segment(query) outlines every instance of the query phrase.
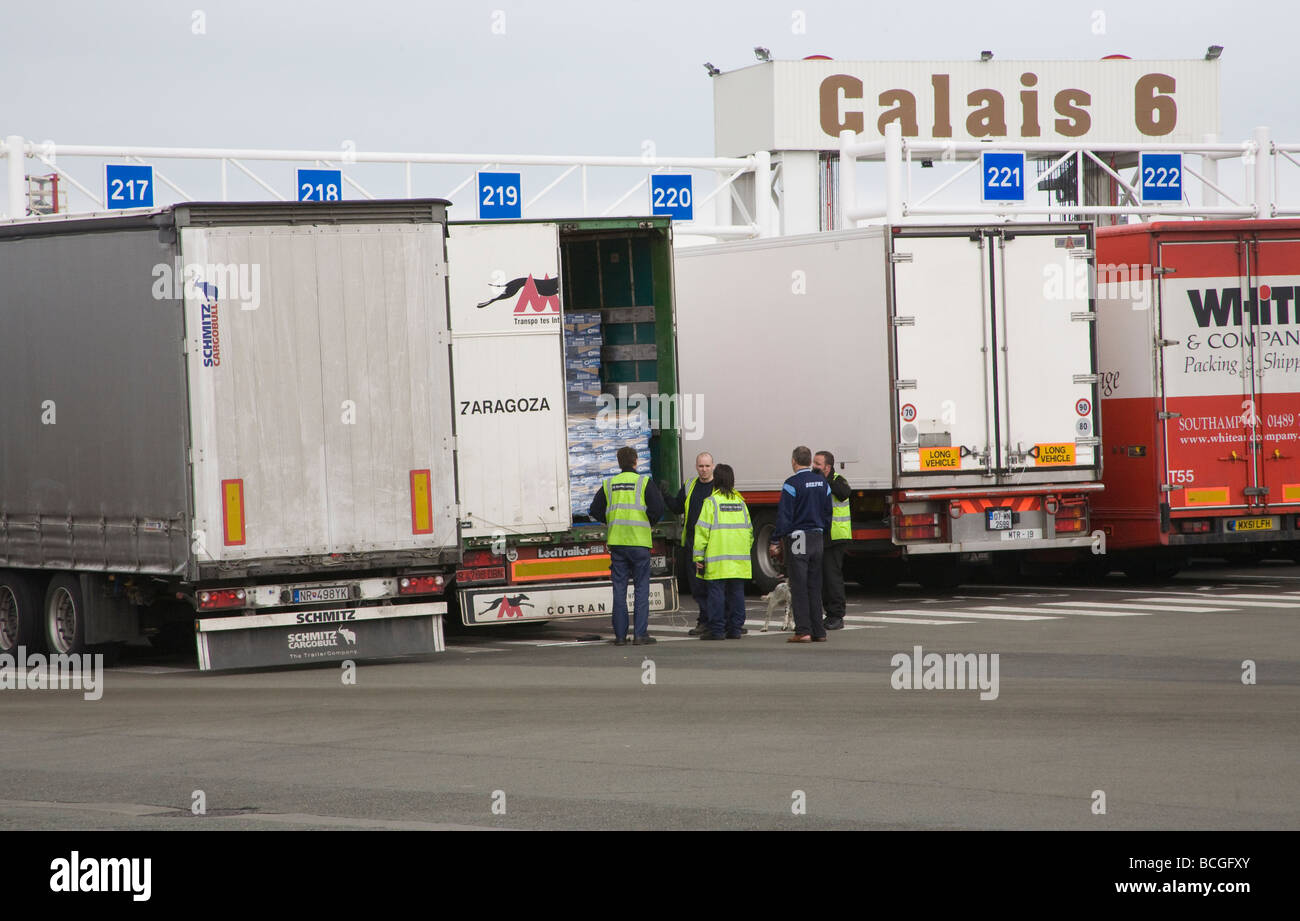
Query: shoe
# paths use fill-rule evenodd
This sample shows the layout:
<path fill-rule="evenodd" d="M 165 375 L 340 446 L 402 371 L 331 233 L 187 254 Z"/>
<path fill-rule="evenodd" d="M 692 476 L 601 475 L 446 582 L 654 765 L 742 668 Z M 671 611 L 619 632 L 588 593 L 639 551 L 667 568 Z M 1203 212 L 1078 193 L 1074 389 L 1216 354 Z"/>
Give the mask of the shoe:
<path fill-rule="evenodd" d="M 813 642 L 826 642 L 828 638 L 827 636 L 815 636 L 811 638 Z"/>
<path fill-rule="evenodd" d="M 825 629 L 830 630 L 842 629 L 844 625 L 843 619 L 838 617 L 834 618 L 827 618 L 824 623 Z"/>
<path fill-rule="evenodd" d="M 708 627 L 698 624 L 695 627 L 688 631 L 688 635 L 693 636 L 699 636 L 708 633 Z"/>
<path fill-rule="evenodd" d="M 742 634 L 740 633 L 730 633 L 726 635 L 726 639 L 737 639 L 741 638 Z"/>
<path fill-rule="evenodd" d="M 634 637 L 632 641 L 632 645 L 648 645 L 657 643 L 657 638 L 648 635 L 643 637 Z"/>
<path fill-rule="evenodd" d="M 747 628 L 742 627 L 740 631 L 741 635 L 747 635 L 749 632 Z"/>
<path fill-rule="evenodd" d="M 712 641 L 721 640 L 725 639 L 723 635 L 716 635 L 709 633 L 705 633 L 700 635 L 698 639 Z"/>
<path fill-rule="evenodd" d="M 812 636 L 805 634 L 795 634 L 787 639 L 787 643 L 807 643 L 812 642 Z"/>
<path fill-rule="evenodd" d="M 614 646 L 622 646 L 627 645 L 627 640 L 622 638 L 616 638 L 612 641 Z"/>

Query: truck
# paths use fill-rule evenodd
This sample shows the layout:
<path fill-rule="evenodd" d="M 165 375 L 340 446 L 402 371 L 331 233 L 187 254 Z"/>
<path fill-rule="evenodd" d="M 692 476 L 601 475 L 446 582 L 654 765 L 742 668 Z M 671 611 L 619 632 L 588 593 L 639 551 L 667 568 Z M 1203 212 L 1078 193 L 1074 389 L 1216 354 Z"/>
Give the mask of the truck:
<path fill-rule="evenodd" d="M 613 270 L 602 286 L 599 259 L 631 252 L 653 298 L 665 298 L 656 320 L 633 309 L 631 359 L 615 349 L 608 370 L 644 390 L 657 369 L 674 385 L 668 221 L 563 229 L 557 223 L 460 229 L 449 239 L 445 200 L 322 203 L 185 203 L 147 212 L 8 222 L 0 232 L 0 652 L 37 651 L 71 654 L 146 638 L 165 644 L 194 643 L 200 668 L 260 667 L 441 652 L 445 616 L 477 623 L 575 616 L 610 607 L 610 582 L 601 567 L 603 528 L 575 528 L 570 505 L 569 431 L 559 285 L 562 241 L 579 255 L 565 265 L 578 301 L 614 312 L 629 295 Z M 676 432 L 645 433 L 661 473 L 676 476 Z M 658 606 L 671 610 L 677 596 L 661 552 Z M 448 251 L 461 260 L 462 273 L 449 272 Z M 665 337 L 662 355 L 641 340 Z"/>
<path fill-rule="evenodd" d="M 1275 549 L 1294 559 L 1300 547 L 1300 315 L 1300 220 L 1171 221 L 1103 227 L 1097 231 L 1097 294 L 1101 400 L 1107 426 L 1105 491 L 1094 503 L 1094 524 L 1105 533 L 1111 565 L 1143 579 L 1171 578 L 1192 554 L 1251 560 Z"/>
<path fill-rule="evenodd" d="M 1102 488 L 1093 301 L 1088 288 L 1068 282 L 1087 275 L 1093 256 L 1093 229 L 1090 223 L 879 226 L 782 238 L 681 248 L 675 254 L 682 387 L 703 397 L 705 427 L 698 447 L 735 468 L 737 485 L 750 505 L 755 526 L 754 583 L 767 592 L 782 576 L 765 551 L 794 445 L 830 451 L 851 487 L 852 542 L 845 560 L 846 576 L 873 587 L 893 584 L 904 573 L 930 587 L 957 585 L 974 565 L 1093 549 L 1089 498 Z"/>

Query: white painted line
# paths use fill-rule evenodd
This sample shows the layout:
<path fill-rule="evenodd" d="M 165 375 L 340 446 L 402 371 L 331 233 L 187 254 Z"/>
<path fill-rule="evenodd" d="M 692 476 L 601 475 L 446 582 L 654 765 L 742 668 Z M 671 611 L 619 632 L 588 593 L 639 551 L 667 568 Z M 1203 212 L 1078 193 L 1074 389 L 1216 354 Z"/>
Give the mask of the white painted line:
<path fill-rule="evenodd" d="M 1287 602 L 1296 604 L 1300 604 L 1300 595 L 1294 594 L 1267 594 L 1252 593 L 1248 594 L 1223 594 L 1212 596 L 1216 599 L 1220 598 L 1231 599 L 1246 599 L 1262 601 Z"/>
<path fill-rule="evenodd" d="M 1062 615 L 1072 615 L 1115 617 L 1138 616 L 1148 616 L 1153 612 L 1143 611 L 1115 611 L 1070 609 L 1055 611 Z M 980 607 L 980 610 L 1006 611 L 1010 612 L 1041 611 L 1041 608 L 998 606 Z"/>
<path fill-rule="evenodd" d="M 1262 596 L 1250 596 L 1216 595 L 1213 600 L 1219 601 L 1223 604 L 1234 608 L 1241 607 L 1252 607 L 1277 609 L 1283 605 L 1277 601 L 1258 601 L 1238 600 L 1250 597 L 1258 598 Z M 1154 603 L 1166 604 L 1171 603 L 1177 603 L 1177 599 L 1148 598 L 1144 600 Z M 1300 602 L 1300 599 L 1288 599 L 1294 602 Z"/>
<path fill-rule="evenodd" d="M 1165 605 L 1120 602 L 1112 604 L 1094 602 L 1073 601 L 1069 602 L 1046 602 L 1045 604 L 1055 607 L 1084 608 L 1118 608 L 1140 610 L 1187 613 L 1203 613 L 1227 611 L 1228 608 L 1171 604 Z"/>
<path fill-rule="evenodd" d="M 964 610 L 955 610 L 943 612 L 954 617 L 977 619 L 1021 621 L 1060 619 L 1060 615 L 1039 613 L 1034 614 L 1008 613 L 976 613 Z M 884 614 L 913 616 L 918 615 L 928 616 L 933 615 L 933 611 L 902 610 L 886 610 Z M 982 607 L 978 611 L 988 611 L 993 609 Z"/>
<path fill-rule="evenodd" d="M 971 621 L 935 619 L 923 619 L 919 617 L 895 617 L 846 615 L 845 621 L 856 623 L 882 623 L 905 624 L 940 625 L 969 623 Z M 929 611 L 917 612 L 922 615 L 928 615 L 934 613 Z"/>

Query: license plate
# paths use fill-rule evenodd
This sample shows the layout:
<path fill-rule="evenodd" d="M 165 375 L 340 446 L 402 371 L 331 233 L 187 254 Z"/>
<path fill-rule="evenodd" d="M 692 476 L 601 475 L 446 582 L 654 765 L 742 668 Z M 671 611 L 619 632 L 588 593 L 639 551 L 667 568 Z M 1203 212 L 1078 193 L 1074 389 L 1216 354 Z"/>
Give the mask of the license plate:
<path fill-rule="evenodd" d="M 1248 531 L 1269 531 L 1277 529 L 1274 518 L 1262 517 L 1264 518 L 1252 518 L 1236 519 L 1228 521 L 1228 530 L 1237 532 Z"/>
<path fill-rule="evenodd" d="M 293 603 L 310 603 L 334 601 L 344 601 L 349 600 L 351 596 L 350 587 L 346 585 L 328 586 L 293 589 Z"/>
<path fill-rule="evenodd" d="M 1042 537 L 1042 529 L 1015 529 L 1001 532 L 1001 540 L 1006 541 L 1038 539 Z"/>
<path fill-rule="evenodd" d="M 986 510 L 986 530 L 998 530 L 1002 531 L 1011 530 L 1013 525 L 1013 511 L 1009 508 L 991 508 Z"/>

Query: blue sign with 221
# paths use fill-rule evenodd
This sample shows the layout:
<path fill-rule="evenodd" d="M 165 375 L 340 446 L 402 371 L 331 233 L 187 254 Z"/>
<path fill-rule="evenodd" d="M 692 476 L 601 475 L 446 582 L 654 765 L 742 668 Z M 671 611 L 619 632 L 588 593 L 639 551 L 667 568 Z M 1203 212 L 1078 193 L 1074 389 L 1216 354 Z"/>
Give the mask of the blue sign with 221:
<path fill-rule="evenodd" d="M 1140 194 L 1143 202 L 1180 202 L 1182 198 L 1182 170 L 1180 153 L 1145 153 L 1140 153 Z"/>
<path fill-rule="evenodd" d="M 983 152 L 981 156 L 981 199 L 983 203 L 1016 202 L 1023 203 L 1025 199 L 1025 154 L 1021 152 Z"/>
<path fill-rule="evenodd" d="M 108 210 L 116 210 L 147 207 L 154 207 L 154 196 L 153 167 L 146 165 L 122 164 L 106 164 L 105 171 L 106 206 Z"/>
<path fill-rule="evenodd" d="M 688 174 L 652 174 L 650 178 L 651 214 L 657 216 L 666 216 L 678 221 L 693 221 L 692 177 Z"/>

